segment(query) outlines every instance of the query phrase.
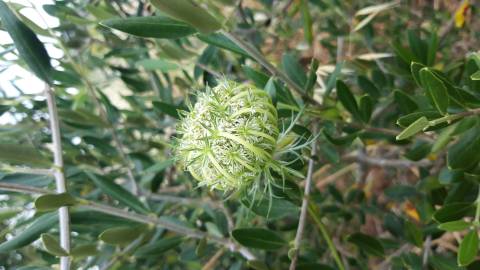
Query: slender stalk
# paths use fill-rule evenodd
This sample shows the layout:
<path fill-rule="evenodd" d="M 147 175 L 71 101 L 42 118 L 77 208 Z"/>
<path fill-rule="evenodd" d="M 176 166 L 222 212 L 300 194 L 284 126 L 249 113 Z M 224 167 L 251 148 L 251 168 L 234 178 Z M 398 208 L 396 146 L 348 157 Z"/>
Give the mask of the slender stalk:
<path fill-rule="evenodd" d="M 345 270 L 345 266 L 344 266 L 339 254 L 336 249 L 331 237 L 330 236 L 325 226 L 321 220 L 317 213 L 318 212 L 316 207 L 313 203 L 309 203 L 308 211 L 310 215 L 313 219 L 315 223 L 320 231 L 323 237 L 327 243 L 327 245 L 337 265 L 338 269 L 343 270 Z"/>
<path fill-rule="evenodd" d="M 455 114 L 449 115 L 430 121 L 429 125 L 432 126 L 433 126 L 446 122 L 451 122 L 458 119 L 471 116 L 480 114 L 480 108 L 478 108 L 476 109 L 470 110 L 462 112 Z"/>
<path fill-rule="evenodd" d="M 316 153 L 316 144 L 314 139 L 311 148 L 311 156 L 308 163 L 308 169 L 305 184 L 304 192 L 301 209 L 296 235 L 294 242 L 294 253 L 292 257 L 290 266 L 289 270 L 295 270 L 298 258 L 299 250 L 306 222 L 309 197 L 311 189 L 311 185 L 314 166 L 314 157 Z M 315 125 L 314 130 L 314 135 L 317 131 L 317 125 Z"/>
<path fill-rule="evenodd" d="M 51 130 L 52 143 L 53 147 L 54 165 L 54 175 L 56 183 L 56 189 L 57 193 L 66 193 L 66 182 L 63 170 L 64 168 L 62 152 L 60 129 L 59 128 L 59 119 L 54 95 L 50 86 L 46 85 L 45 90 L 45 94 L 48 108 Z M 60 240 L 60 244 L 63 249 L 68 252 L 70 251 L 70 221 L 68 207 L 59 207 L 59 220 Z M 70 259 L 67 255 L 60 257 L 60 270 L 66 270 L 70 269 Z"/>
<path fill-rule="evenodd" d="M 232 32 L 228 32 L 224 30 L 219 31 L 238 46 L 244 50 L 255 60 L 266 69 L 270 74 L 279 78 L 284 82 L 294 91 L 299 95 L 306 101 L 313 104 L 318 104 L 318 102 L 313 99 L 309 96 L 304 93 L 302 87 L 297 84 L 293 81 L 283 72 L 271 64 L 262 54 L 259 50 Z"/>
<path fill-rule="evenodd" d="M 3 171 L 11 173 L 19 173 L 28 174 L 41 175 L 54 176 L 54 170 L 52 169 L 44 169 L 30 168 L 14 166 L 10 166 L 5 164 L 6 165 L 0 165 L 0 171 Z"/>

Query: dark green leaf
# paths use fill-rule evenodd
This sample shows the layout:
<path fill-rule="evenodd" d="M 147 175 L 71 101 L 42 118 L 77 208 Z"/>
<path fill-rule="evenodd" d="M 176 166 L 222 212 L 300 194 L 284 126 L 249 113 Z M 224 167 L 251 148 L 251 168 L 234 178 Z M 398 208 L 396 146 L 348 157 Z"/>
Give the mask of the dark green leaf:
<path fill-rule="evenodd" d="M 224 49 L 228 50 L 246 57 L 250 57 L 250 55 L 238 46 L 225 36 L 222 34 L 216 33 L 212 33 L 214 34 L 205 35 L 199 34 L 198 37 L 200 40 L 211 45 Z"/>
<path fill-rule="evenodd" d="M 440 223 L 444 223 L 446 222 L 453 221 L 461 219 L 467 215 L 471 213 L 474 208 L 473 204 L 469 203 L 451 203 L 446 205 L 445 205 L 434 213 L 433 215 L 433 219 Z"/>
<path fill-rule="evenodd" d="M 99 235 L 99 239 L 109 244 L 114 245 L 125 245 L 129 244 L 139 237 L 143 232 L 145 228 L 144 226 L 129 227 L 118 227 L 110 228 L 106 230 Z"/>
<path fill-rule="evenodd" d="M 58 221 L 58 216 L 56 212 L 43 215 L 39 217 L 29 226 L 18 235 L 7 241 L 0 244 L 0 253 L 5 253 L 25 246 L 33 242 L 38 239 L 41 234 L 51 229 Z"/>
<path fill-rule="evenodd" d="M 247 266 L 252 269 L 257 270 L 269 270 L 269 267 L 263 262 L 259 260 L 250 260 L 248 261 L 247 262 Z"/>
<path fill-rule="evenodd" d="M 272 220 L 284 217 L 289 215 L 294 216 L 298 213 L 299 209 L 298 207 L 289 201 L 277 198 L 265 199 L 254 201 L 252 206 L 251 200 L 244 197 L 241 201 L 244 205 L 258 215 L 265 217 Z"/>
<path fill-rule="evenodd" d="M 140 66 L 147 70 L 157 70 L 161 72 L 168 72 L 173 70 L 177 70 L 180 68 L 177 64 L 163 60 L 159 59 L 146 59 L 136 62 L 136 66 Z"/>
<path fill-rule="evenodd" d="M 45 248 L 49 253 L 54 255 L 57 256 L 68 256 L 68 252 L 60 246 L 59 242 L 52 236 L 48 234 L 42 234 L 41 237 L 42 242 Z"/>
<path fill-rule="evenodd" d="M 47 167 L 51 165 L 51 162 L 47 160 L 44 156 L 39 153 L 36 148 L 25 145 L 5 144 L 0 144 L 0 161 L 2 162 L 9 163 L 15 165 L 19 165 L 38 166 Z"/>
<path fill-rule="evenodd" d="M 141 257 L 156 256 L 160 255 L 165 252 L 178 246 L 182 242 L 183 238 L 184 237 L 175 236 L 177 237 L 173 237 L 163 238 L 152 243 L 141 247 L 135 253 L 135 255 Z"/>
<path fill-rule="evenodd" d="M 420 70 L 426 67 L 426 66 L 420 63 L 415 62 L 411 62 L 411 64 L 410 66 L 412 75 L 415 81 L 419 87 L 423 87 L 420 77 Z"/>
<path fill-rule="evenodd" d="M 101 25 L 121 31 L 130 34 L 141 37 L 174 39 L 187 36 L 195 33 L 196 30 L 183 22 L 179 21 L 163 16 L 150 16 L 146 17 L 138 17 L 118 18 L 110 19 L 100 22 Z"/>
<path fill-rule="evenodd" d="M 357 81 L 357 82 L 359 86 L 365 93 L 370 95 L 372 98 L 377 99 L 380 97 L 380 92 L 379 90 L 374 83 L 370 81 L 367 77 L 363 76 L 358 76 Z"/>
<path fill-rule="evenodd" d="M 210 33 L 220 29 L 221 25 L 219 21 L 202 8 L 198 6 L 191 1 L 187 0 L 177 0 L 173 1 L 169 0 L 150 0 L 151 3 L 157 8 L 169 16 L 187 23 L 198 29 L 201 33 Z"/>
<path fill-rule="evenodd" d="M 22 58 L 33 72 L 38 77 L 48 83 L 51 83 L 51 76 L 52 68 L 50 62 L 50 58 L 44 46 L 37 37 L 33 31 L 17 18 L 4 1 L 0 1 L 0 17 L 2 20 L 2 25 L 8 32 L 12 38 L 19 53 Z"/>
<path fill-rule="evenodd" d="M 405 235 L 405 236 L 410 242 L 418 247 L 422 247 L 423 243 L 423 234 L 421 230 L 414 224 L 411 221 L 407 220 L 404 225 Z"/>
<path fill-rule="evenodd" d="M 267 250 L 273 250 L 281 248 L 287 244 L 278 234 L 270 230 L 265 229 L 261 228 L 242 228 L 240 229 L 236 229 L 232 231 L 233 238 L 241 244 L 246 247 L 262 249 Z"/>
<path fill-rule="evenodd" d="M 78 258 L 90 256 L 94 256 L 98 255 L 97 245 L 95 244 L 83 244 L 85 245 L 80 245 L 75 247 L 71 249 L 70 254 L 72 256 L 76 258 Z"/>
<path fill-rule="evenodd" d="M 464 237 L 460 244 L 457 256 L 457 262 L 459 266 L 464 266 L 468 265 L 474 261 L 478 251 L 478 246 L 479 242 L 477 230 L 472 230 Z"/>
<path fill-rule="evenodd" d="M 117 184 L 113 181 L 102 178 L 90 172 L 85 172 L 88 176 L 95 184 L 98 187 L 104 192 L 113 198 L 117 200 L 127 206 L 140 213 L 147 214 L 149 213 L 149 211 L 142 202 L 140 202 L 136 196 L 129 192 L 121 186 Z"/>
<path fill-rule="evenodd" d="M 347 85 L 342 81 L 341 80 L 337 80 L 336 88 L 337 94 L 337 96 L 339 100 L 345 108 L 346 109 L 350 112 L 353 117 L 357 119 L 360 115 L 357 103 L 354 96 Z"/>
<path fill-rule="evenodd" d="M 429 68 L 424 68 L 420 70 L 420 77 L 421 83 L 424 87 L 427 96 L 432 104 L 440 113 L 444 115 L 447 113 L 447 109 L 449 104 L 449 98 L 447 89 L 444 84 L 440 79 L 435 76 Z"/>
<path fill-rule="evenodd" d="M 174 106 L 174 105 L 159 101 L 153 101 L 154 109 L 160 112 L 168 115 L 177 119 L 179 119 L 180 118 L 178 112 L 178 110 L 181 108 Z"/>
<path fill-rule="evenodd" d="M 361 97 L 359 101 L 359 111 L 361 118 L 364 121 L 362 122 L 368 123 L 370 120 L 374 107 L 374 102 L 372 98 L 368 95 L 365 95 Z"/>
<path fill-rule="evenodd" d="M 375 238 L 365 234 L 359 233 L 355 233 L 349 236 L 348 235 L 347 241 L 348 241 L 354 244 L 361 250 L 370 255 L 380 257 L 384 257 L 385 253 L 384 249 L 380 242 Z"/>
<path fill-rule="evenodd" d="M 56 210 L 61 207 L 64 206 L 72 206 L 76 204 L 77 203 L 76 199 L 69 194 L 67 193 L 62 193 L 60 194 L 49 194 L 43 195 L 39 197 L 35 200 L 35 206 L 38 211 L 51 211 Z"/>
<path fill-rule="evenodd" d="M 287 53 L 283 55 L 282 60 L 282 65 L 288 77 L 294 82 L 301 87 L 305 86 L 307 81 L 307 77 L 304 71 L 302 66 L 299 64 L 297 60 L 292 54 Z"/>
<path fill-rule="evenodd" d="M 405 114 L 411 113 L 417 110 L 418 109 L 418 105 L 417 104 L 411 96 L 399 90 L 394 90 L 394 97 L 395 101 L 399 106 L 400 110 Z"/>
<path fill-rule="evenodd" d="M 480 151 L 478 151 L 480 148 L 480 126 L 477 125 L 476 127 L 472 128 L 466 132 L 459 138 L 458 142 L 451 146 L 448 150 L 447 157 L 448 167 L 453 170 L 467 169 L 471 167 L 476 165 L 480 160 Z"/>

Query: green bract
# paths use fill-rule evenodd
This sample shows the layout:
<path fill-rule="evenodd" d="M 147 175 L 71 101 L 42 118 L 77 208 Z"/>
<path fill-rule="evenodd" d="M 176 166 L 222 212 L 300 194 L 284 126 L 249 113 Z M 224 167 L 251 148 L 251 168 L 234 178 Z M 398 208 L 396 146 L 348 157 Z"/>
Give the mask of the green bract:
<path fill-rule="evenodd" d="M 176 152 L 178 158 L 184 166 L 201 184 L 215 189 L 227 191 L 237 190 L 251 183 L 270 167 L 274 164 L 273 155 L 279 134 L 277 112 L 266 92 L 249 84 L 239 84 L 233 81 L 223 80 L 215 87 L 207 89 L 206 93 L 200 93 L 194 106 L 189 112 L 185 113 L 178 127 L 178 132 L 181 136 L 177 143 Z"/>

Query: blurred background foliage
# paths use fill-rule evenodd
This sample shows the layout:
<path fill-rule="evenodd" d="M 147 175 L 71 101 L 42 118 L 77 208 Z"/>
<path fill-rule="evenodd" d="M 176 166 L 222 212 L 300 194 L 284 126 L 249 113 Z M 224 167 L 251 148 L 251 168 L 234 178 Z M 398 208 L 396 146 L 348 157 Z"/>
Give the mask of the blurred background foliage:
<path fill-rule="evenodd" d="M 396 2 L 317 0 L 201 0 L 197 1 L 131 0 L 68 0 L 32 7 L 34 1 L 1 3 L 1 29 L 26 40 L 26 52 L 11 41 L 1 42 L 0 73 L 19 66 L 31 70 L 54 89 L 59 117 L 68 193 L 65 197 L 38 196 L 56 188 L 52 175 L 39 170 L 48 169 L 53 158 L 48 108 L 42 92 L 34 93 L 16 84 L 19 77 L 2 81 L 0 92 L 0 190 L 0 269 L 48 269 L 58 267 L 58 256 L 66 255 L 58 243 L 58 221 L 55 208 L 70 205 L 73 269 L 288 269 L 295 252 L 299 252 L 296 269 L 480 269 L 478 250 L 480 155 L 480 70 L 478 5 L 471 1 L 400 1 Z M 270 211 L 266 200 L 224 194 L 197 187 L 191 176 L 177 168 L 171 150 L 179 110 L 186 109 L 186 101 L 195 101 L 195 93 L 215 84 L 220 77 L 252 83 L 270 94 L 284 124 L 304 108 L 303 115 L 293 131 L 301 135 L 317 133 L 308 218 L 300 247 L 294 244 L 305 180 L 288 178 L 285 189 L 276 190 Z M 36 9 L 58 19 L 58 25 L 45 29 L 45 22 L 33 20 L 23 11 Z M 306 174 L 308 162 L 297 162 L 290 165 Z M 43 89 L 43 82 L 33 79 L 31 87 Z M 13 29 L 7 25 L 8 18 L 17 26 Z M 42 52 L 43 43 L 52 58 Z"/>

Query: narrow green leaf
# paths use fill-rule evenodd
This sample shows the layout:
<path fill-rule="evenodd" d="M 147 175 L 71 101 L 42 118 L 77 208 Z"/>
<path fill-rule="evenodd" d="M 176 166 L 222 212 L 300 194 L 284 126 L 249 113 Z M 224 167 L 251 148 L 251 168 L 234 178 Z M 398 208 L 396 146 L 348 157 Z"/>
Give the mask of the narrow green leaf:
<path fill-rule="evenodd" d="M 277 88 L 275 83 L 275 79 L 274 77 L 270 77 L 264 88 L 265 90 L 269 95 L 274 105 L 276 106 L 277 102 Z"/>
<path fill-rule="evenodd" d="M 250 58 L 250 55 L 225 36 L 223 34 L 215 33 L 211 33 L 213 34 L 206 35 L 200 34 L 196 36 L 202 41 L 209 44 L 220 48 L 225 49 L 230 51 L 241 55 Z"/>
<path fill-rule="evenodd" d="M 24 60 L 35 75 L 47 83 L 51 83 L 51 74 L 52 68 L 50 62 L 50 58 L 42 42 L 37 37 L 33 31 L 17 18 L 4 1 L 0 1 L 0 17 L 2 20 L 2 25 L 12 38 L 21 57 Z"/>
<path fill-rule="evenodd" d="M 0 212 L 0 223 L 13 217 L 17 215 L 21 210 L 17 209 L 1 209 Z"/>
<path fill-rule="evenodd" d="M 406 128 L 398 135 L 396 136 L 396 140 L 403 140 L 408 138 L 420 132 L 429 126 L 429 122 L 427 118 L 423 116 L 418 119 Z"/>
<path fill-rule="evenodd" d="M 75 247 L 71 249 L 70 254 L 72 256 L 76 258 L 86 257 L 90 256 L 94 256 L 98 255 L 97 245 L 95 244 L 83 244 L 85 245 L 80 245 Z"/>
<path fill-rule="evenodd" d="M 38 211 L 51 211 L 56 210 L 61 207 L 64 206 L 72 206 L 76 204 L 77 202 L 75 198 L 69 194 L 67 193 L 62 193 L 60 194 L 51 194 L 43 195 L 39 197 L 35 200 L 35 206 Z"/>
<path fill-rule="evenodd" d="M 179 116 L 178 110 L 181 108 L 174 106 L 174 105 L 159 101 L 154 101 L 153 104 L 154 106 L 154 110 L 158 111 L 158 112 L 166 114 L 177 119 L 181 118 Z"/>
<path fill-rule="evenodd" d="M 404 92 L 400 90 L 394 90 L 394 98 L 395 102 L 399 105 L 400 110 L 405 114 L 411 113 L 415 111 L 419 108 L 417 104 L 414 100 L 414 99 Z"/>
<path fill-rule="evenodd" d="M 57 256 L 68 256 L 68 252 L 60 246 L 59 242 L 52 236 L 48 234 L 42 234 L 41 237 L 42 242 L 46 250 L 51 254 Z"/>
<path fill-rule="evenodd" d="M 285 53 L 282 58 L 282 65 L 288 77 L 298 85 L 301 87 L 305 86 L 307 81 L 307 77 L 304 71 L 302 66 L 299 63 L 294 55 L 289 53 Z"/>
<path fill-rule="evenodd" d="M 363 121 L 363 122 L 368 123 L 370 120 L 374 107 L 374 102 L 372 98 L 368 95 L 365 95 L 361 97 L 359 101 L 359 110 L 360 116 Z"/>
<path fill-rule="evenodd" d="M 428 48 L 427 65 L 429 66 L 433 66 L 435 61 L 437 51 L 439 43 L 438 36 L 436 31 L 432 31 L 428 43 Z"/>
<path fill-rule="evenodd" d="M 248 261 L 247 262 L 247 266 L 252 269 L 257 270 L 269 270 L 269 267 L 263 262 L 259 260 L 250 260 Z"/>
<path fill-rule="evenodd" d="M 147 70 L 158 70 L 162 72 L 168 72 L 173 70 L 177 70 L 180 68 L 177 64 L 167 61 L 160 59 L 146 59 L 136 62 L 136 66 L 140 66 Z"/>
<path fill-rule="evenodd" d="M 29 226 L 18 235 L 7 241 L 0 244 L 0 253 L 5 253 L 25 246 L 33 242 L 38 239 L 41 234 L 51 229 L 58 221 L 58 217 L 57 212 L 45 214 L 39 217 Z"/>
<path fill-rule="evenodd" d="M 477 230 L 472 230 L 465 236 L 460 244 L 457 256 L 457 262 L 459 266 L 464 266 L 468 265 L 474 261 L 478 251 L 479 240 Z"/>
<path fill-rule="evenodd" d="M 104 192 L 113 198 L 125 205 L 140 213 L 147 214 L 149 213 L 149 211 L 142 202 L 139 201 L 138 198 L 121 186 L 115 183 L 114 181 L 101 178 L 93 173 L 87 172 L 86 173 L 88 176 L 95 184 L 98 187 Z"/>
<path fill-rule="evenodd" d="M 310 11 L 308 5 L 308 0 L 301 0 L 300 6 L 301 5 L 302 18 L 303 26 L 305 41 L 311 46 L 313 42 L 312 20 L 310 13 Z"/>
<path fill-rule="evenodd" d="M 173 237 L 163 238 L 152 243 L 141 247 L 135 253 L 136 256 L 143 257 L 156 256 L 160 255 L 165 252 L 178 246 L 183 241 L 183 237 L 175 236 L 177 237 Z"/>
<path fill-rule="evenodd" d="M 150 0 L 153 6 L 154 6 L 169 16 L 179 20 L 187 23 L 196 28 L 203 33 L 210 33 L 219 30 L 221 26 L 220 22 L 201 7 L 188 0 L 177 0 L 173 1 L 169 0 Z"/>
<path fill-rule="evenodd" d="M 134 227 L 126 226 L 124 227 L 120 227 L 110 228 L 106 230 L 99 235 L 99 239 L 109 244 L 114 245 L 128 245 L 140 236 L 143 232 L 145 228 L 144 226 L 138 226 Z"/>
<path fill-rule="evenodd" d="M 236 229 L 232 231 L 233 238 L 241 244 L 246 247 L 262 249 L 267 250 L 273 250 L 281 248 L 287 244 L 278 234 L 270 230 L 265 229 L 261 228 L 242 228 L 240 229 Z"/>
<path fill-rule="evenodd" d="M 270 199 L 263 199 L 260 201 L 257 200 L 252 203 L 250 199 L 244 198 L 241 201 L 246 207 L 250 209 L 256 214 L 267 218 L 271 220 L 282 218 L 286 216 L 294 216 L 299 212 L 299 207 L 295 205 L 289 201 L 277 198 L 272 198 L 271 205 L 270 204 Z"/>
<path fill-rule="evenodd" d="M 477 71 L 470 76 L 470 79 L 473 80 L 480 80 L 480 70 Z"/>
<path fill-rule="evenodd" d="M 441 223 L 458 220 L 472 213 L 474 209 L 474 207 L 472 203 L 450 203 L 435 211 L 433 215 L 433 219 L 438 222 Z"/>
<path fill-rule="evenodd" d="M 410 67 L 412 75 L 414 79 L 418 86 L 423 88 L 423 87 L 420 76 L 420 70 L 426 67 L 426 66 L 420 63 L 416 62 L 411 62 Z"/>
<path fill-rule="evenodd" d="M 117 18 L 105 20 L 99 23 L 102 25 L 111 28 L 133 35 L 141 37 L 154 38 L 175 39 L 191 35 L 197 32 L 196 30 L 183 22 L 175 20 L 165 16 L 149 16 L 147 17 L 139 17 Z"/>
<path fill-rule="evenodd" d="M 406 238 L 412 243 L 418 247 L 422 247 L 423 243 L 423 232 L 414 224 L 411 221 L 407 220 L 404 225 L 405 235 Z"/>
<path fill-rule="evenodd" d="M 385 253 L 384 249 L 380 242 L 375 238 L 365 234 L 359 233 L 355 233 L 347 237 L 347 241 L 348 241 L 356 245 L 361 250 L 370 255 L 380 257 L 384 257 Z"/>
<path fill-rule="evenodd" d="M 480 126 L 476 125 L 478 126 L 472 128 L 463 134 L 458 141 L 448 149 L 447 158 L 448 167 L 453 170 L 462 169 L 467 169 L 474 166 L 480 162 Z"/>
<path fill-rule="evenodd" d="M 358 76 L 357 81 L 358 85 L 365 93 L 370 95 L 372 98 L 377 99 L 380 97 L 380 91 L 375 84 L 366 77 L 364 76 Z"/>
<path fill-rule="evenodd" d="M 349 111 L 354 118 L 358 119 L 360 115 L 357 103 L 354 96 L 347 85 L 342 81 L 341 80 L 337 80 L 336 88 L 337 94 L 337 96 L 342 105 Z"/>
<path fill-rule="evenodd" d="M 472 223 L 464 221 L 465 220 L 455 220 L 457 221 L 452 221 L 443 223 L 438 225 L 438 228 L 449 232 L 457 231 L 461 231 L 466 229 L 473 225 L 472 224 Z"/>
<path fill-rule="evenodd" d="M 206 238 L 201 238 L 195 250 L 195 254 L 200 258 L 204 256 L 207 250 L 207 245 L 208 243 Z"/>
<path fill-rule="evenodd" d="M 38 152 L 36 148 L 25 145 L 5 144 L 0 144 L 0 162 L 10 163 L 14 165 L 21 165 L 36 166 L 47 167 L 51 165 L 51 162 Z"/>
<path fill-rule="evenodd" d="M 408 40 L 410 48 L 413 53 L 414 57 L 414 61 L 418 61 L 424 64 L 428 63 L 427 62 L 428 52 L 428 48 L 426 43 L 418 37 L 417 33 L 411 30 L 408 30 L 407 33 Z"/>
<path fill-rule="evenodd" d="M 316 70 L 317 71 L 319 65 L 319 61 L 317 59 L 313 58 L 312 58 L 309 69 L 309 71 L 306 84 L 305 85 L 305 91 L 309 96 L 313 96 L 313 90 L 317 80 Z"/>
<path fill-rule="evenodd" d="M 443 82 L 432 73 L 429 68 L 422 68 L 420 71 L 420 77 L 421 83 L 424 87 L 427 96 L 430 100 L 432 104 L 440 113 L 444 115 L 447 113 L 447 109 L 449 104 L 449 98 L 447 89 Z"/>
<path fill-rule="evenodd" d="M 255 85 L 260 88 L 264 88 L 267 83 L 269 80 L 269 76 L 260 71 L 257 70 L 245 65 L 243 65 L 242 68 L 246 76 L 251 80 L 252 80 Z"/>

